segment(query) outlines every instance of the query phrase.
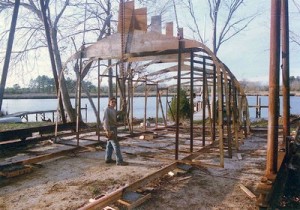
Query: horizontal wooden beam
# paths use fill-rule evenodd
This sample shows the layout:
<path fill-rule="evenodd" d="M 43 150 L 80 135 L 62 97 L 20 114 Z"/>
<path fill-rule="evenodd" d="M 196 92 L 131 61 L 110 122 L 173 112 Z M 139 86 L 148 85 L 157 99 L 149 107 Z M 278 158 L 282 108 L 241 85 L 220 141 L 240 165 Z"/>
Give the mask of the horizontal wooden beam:
<path fill-rule="evenodd" d="M 156 32 L 147 32 L 136 30 L 131 34 L 131 40 L 129 50 L 125 56 L 126 59 L 133 57 L 146 56 L 168 54 L 178 54 L 178 41 L 177 37 L 169 37 Z M 121 33 L 116 33 L 97 42 L 89 46 L 84 49 L 82 54 L 79 52 L 72 58 L 77 59 L 83 54 L 83 58 L 90 58 L 111 59 L 121 59 Z M 200 49 L 202 43 L 192 40 L 184 39 L 184 50 L 192 49 L 196 51 Z M 127 34 L 124 35 L 127 37 Z"/>
<path fill-rule="evenodd" d="M 80 210 L 92 210 L 101 209 L 105 207 L 110 204 L 115 202 L 122 198 L 123 193 L 130 191 L 134 191 L 144 186 L 168 173 L 168 172 L 173 170 L 178 167 L 177 166 L 177 162 L 174 162 L 169 165 L 145 177 L 140 179 L 133 183 L 128 186 L 123 187 L 109 194 L 94 201 L 79 209 Z"/>

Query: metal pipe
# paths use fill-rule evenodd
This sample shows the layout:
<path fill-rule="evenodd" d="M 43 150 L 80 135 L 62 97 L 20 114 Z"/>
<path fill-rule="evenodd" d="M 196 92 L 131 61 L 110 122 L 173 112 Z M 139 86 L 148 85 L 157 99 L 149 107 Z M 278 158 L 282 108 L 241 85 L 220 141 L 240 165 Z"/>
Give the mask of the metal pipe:
<path fill-rule="evenodd" d="M 280 54 L 280 0 L 271 0 L 271 18 L 270 41 L 270 58 L 269 81 L 269 107 L 268 118 L 269 116 L 268 125 L 268 133 L 267 152 L 266 175 L 267 177 L 271 177 L 273 175 L 277 173 L 278 143 L 278 128 L 279 106 L 279 76 Z"/>

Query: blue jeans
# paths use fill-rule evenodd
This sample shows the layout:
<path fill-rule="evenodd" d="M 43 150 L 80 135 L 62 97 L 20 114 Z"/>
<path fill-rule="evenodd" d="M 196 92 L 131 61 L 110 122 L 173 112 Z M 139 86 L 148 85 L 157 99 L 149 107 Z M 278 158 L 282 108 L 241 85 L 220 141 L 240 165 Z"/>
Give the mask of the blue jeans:
<path fill-rule="evenodd" d="M 112 156 L 113 150 L 115 151 L 116 155 L 116 162 L 119 163 L 123 162 L 122 154 L 121 154 L 119 141 L 117 139 L 117 128 L 111 128 L 111 131 L 113 131 L 115 135 L 114 135 L 113 139 L 108 139 L 107 143 L 106 148 L 105 160 L 112 160 Z"/>

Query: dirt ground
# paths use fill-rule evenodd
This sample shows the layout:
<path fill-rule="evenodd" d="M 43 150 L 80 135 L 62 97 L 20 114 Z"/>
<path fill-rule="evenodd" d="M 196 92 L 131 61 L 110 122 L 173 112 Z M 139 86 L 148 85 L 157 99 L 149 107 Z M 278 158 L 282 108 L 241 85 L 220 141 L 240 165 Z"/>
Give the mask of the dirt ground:
<path fill-rule="evenodd" d="M 124 159 L 129 162 L 129 166 L 119 166 L 104 163 L 104 150 L 101 146 L 54 159 L 35 164 L 31 173 L 12 178 L 0 178 L 0 210 L 47 209 L 51 210 L 68 209 L 76 209 L 89 203 L 89 199 L 112 192 L 166 166 L 174 161 L 174 135 L 165 134 L 153 140 L 141 140 L 137 138 L 127 138 L 120 142 Z M 225 158 L 225 167 L 223 168 L 205 165 L 209 164 L 217 164 L 219 160 L 216 148 L 200 155 L 196 161 L 201 163 L 188 173 L 172 176 L 166 175 L 149 186 L 152 197 L 136 209 L 139 209 L 212 209 L 256 209 L 256 200 L 251 198 L 240 188 L 241 184 L 254 193 L 256 187 L 264 173 L 266 155 L 266 139 L 256 136 L 252 136 L 245 140 L 239 151 L 233 151 L 233 158 Z M 188 149 L 188 136 L 180 135 L 180 151 Z M 179 158 L 187 157 L 188 152 L 181 152 Z M 195 140 L 195 149 L 200 148 L 200 141 Z M 96 136 L 89 136 L 88 139 L 96 139 Z M 241 154 L 242 159 L 237 158 L 237 153 Z"/>

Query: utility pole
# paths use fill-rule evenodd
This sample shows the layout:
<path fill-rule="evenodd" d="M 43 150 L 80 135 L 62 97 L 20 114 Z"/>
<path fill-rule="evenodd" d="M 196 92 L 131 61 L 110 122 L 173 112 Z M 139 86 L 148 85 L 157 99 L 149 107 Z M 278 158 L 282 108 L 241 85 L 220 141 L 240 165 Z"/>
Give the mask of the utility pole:
<path fill-rule="evenodd" d="M 268 133 L 267 152 L 266 175 L 268 178 L 272 179 L 276 174 L 278 170 L 277 168 L 278 154 L 278 129 L 279 107 L 279 83 L 280 61 L 280 12 L 281 0 L 271 0 L 271 20 L 270 43 L 270 58 L 269 81 L 269 107 L 268 118 L 269 116 L 268 125 Z"/>
<path fill-rule="evenodd" d="M 283 141 L 282 143 L 284 144 L 286 140 L 286 137 L 290 135 L 290 127 L 289 123 L 290 119 L 290 84 L 289 79 L 290 75 L 289 70 L 289 20 L 288 13 L 289 15 L 288 8 L 288 0 L 281 0 L 281 9 L 282 39 L 282 80 L 283 88 L 282 86 L 283 98 Z"/>

